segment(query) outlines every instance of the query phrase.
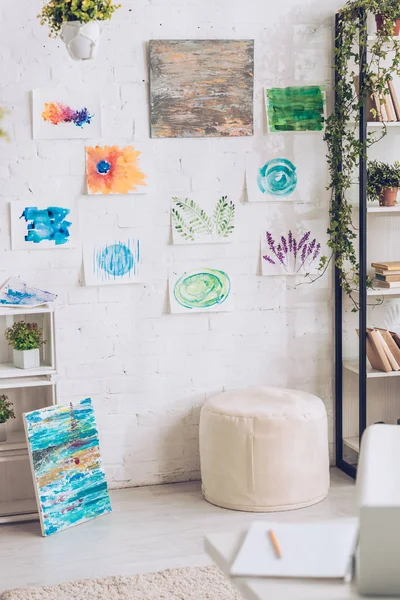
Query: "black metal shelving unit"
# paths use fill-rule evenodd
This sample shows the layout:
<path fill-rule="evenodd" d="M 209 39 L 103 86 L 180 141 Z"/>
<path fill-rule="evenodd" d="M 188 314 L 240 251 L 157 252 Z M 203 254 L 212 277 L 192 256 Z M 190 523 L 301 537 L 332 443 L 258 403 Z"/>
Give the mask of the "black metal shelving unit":
<path fill-rule="evenodd" d="M 340 273 L 335 266 L 335 406 L 336 424 L 335 428 L 336 448 L 336 466 L 352 477 L 356 477 L 357 467 L 345 460 L 343 449 L 343 337 L 342 333 L 343 323 L 343 294 L 340 283 Z M 367 130 L 366 97 L 360 111 L 359 128 L 359 138 L 364 150 L 360 156 L 359 167 L 359 229 L 358 234 L 360 271 L 359 276 L 360 282 L 365 282 L 367 277 L 367 198 L 366 194 L 367 174 Z M 366 346 L 367 312 L 367 290 L 366 285 L 360 285 L 359 294 L 359 339 L 358 376 L 359 442 L 366 427 L 367 407 L 367 369 Z M 360 32 L 359 89 L 364 90 L 364 71 L 367 59 L 367 48 L 368 38 L 366 26 L 367 15 L 365 11 L 360 11 L 359 18 Z M 340 16 L 336 15 L 335 28 L 335 48 L 340 44 L 338 22 Z M 336 70 L 335 85 L 339 83 Z M 337 100 L 335 96 L 335 110 L 338 109 Z"/>

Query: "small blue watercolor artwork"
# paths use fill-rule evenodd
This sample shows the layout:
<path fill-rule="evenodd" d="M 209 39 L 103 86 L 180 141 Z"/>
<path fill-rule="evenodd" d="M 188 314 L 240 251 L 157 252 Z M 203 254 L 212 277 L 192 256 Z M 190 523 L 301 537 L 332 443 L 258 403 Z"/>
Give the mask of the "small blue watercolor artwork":
<path fill-rule="evenodd" d="M 88 398 L 79 402 L 53 406 L 23 414 L 23 418 L 28 445 L 29 455 L 43 536 L 47 536 L 105 514 L 111 512 L 111 506 L 99 448 L 99 440 L 92 400 Z"/>
<path fill-rule="evenodd" d="M 11 218 L 12 248 L 28 250 L 32 249 L 65 248 L 72 247 L 73 230 L 75 230 L 75 223 L 74 219 L 71 215 L 71 208 L 59 205 L 43 206 L 26 206 L 19 203 L 11 203 Z"/>
<path fill-rule="evenodd" d="M 296 166 L 289 159 L 280 157 L 267 160 L 262 156 L 251 154 L 246 154 L 246 178 L 247 196 L 249 202 L 271 201 L 282 201 L 295 200 L 293 193 L 296 189 L 298 181 L 298 175 Z"/>
<path fill-rule="evenodd" d="M 85 281 L 86 285 L 104 285 L 133 283 L 138 280 L 139 267 L 141 260 L 141 247 L 140 240 L 132 238 L 119 239 L 113 241 L 88 245 L 84 249 L 84 261 Z"/>
<path fill-rule="evenodd" d="M 258 186 L 261 192 L 276 196 L 288 196 L 295 190 L 297 183 L 297 175 L 296 168 L 292 162 L 283 158 L 278 158 L 267 161 L 259 171 L 257 181 Z"/>
<path fill-rule="evenodd" d="M 8 307 L 35 307 L 55 301 L 58 295 L 29 286 L 18 278 L 11 277 L 7 281 L 0 289 L 0 305 Z"/>

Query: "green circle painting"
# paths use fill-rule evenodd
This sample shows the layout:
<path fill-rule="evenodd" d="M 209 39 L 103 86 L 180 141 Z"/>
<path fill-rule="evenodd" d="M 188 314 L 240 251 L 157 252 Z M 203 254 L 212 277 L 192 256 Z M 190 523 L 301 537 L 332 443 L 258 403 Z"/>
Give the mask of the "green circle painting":
<path fill-rule="evenodd" d="M 200 269 L 183 274 L 174 285 L 174 297 L 180 305 L 189 309 L 200 309 L 209 308 L 218 304 L 222 304 L 229 296 L 231 289 L 231 284 L 228 276 L 224 271 L 209 269 Z"/>

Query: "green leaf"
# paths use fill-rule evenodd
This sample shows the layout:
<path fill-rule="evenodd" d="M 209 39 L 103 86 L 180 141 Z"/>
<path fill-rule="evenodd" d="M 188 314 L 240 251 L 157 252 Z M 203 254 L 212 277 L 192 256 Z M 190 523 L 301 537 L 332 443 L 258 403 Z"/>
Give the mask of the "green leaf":
<path fill-rule="evenodd" d="M 235 210 L 235 206 L 232 202 L 227 200 L 227 196 L 223 196 L 218 200 L 215 208 L 213 214 L 214 225 L 216 234 L 216 237 L 220 238 L 222 237 L 227 238 L 232 234 L 234 230 Z"/>
<path fill-rule="evenodd" d="M 185 232 L 193 236 L 195 240 L 207 235 L 213 235 L 213 225 L 212 220 L 202 208 L 195 202 L 191 199 L 181 199 L 174 197 L 173 201 L 176 207 L 173 211 L 177 216 L 179 214 L 181 225 L 185 224 Z"/>

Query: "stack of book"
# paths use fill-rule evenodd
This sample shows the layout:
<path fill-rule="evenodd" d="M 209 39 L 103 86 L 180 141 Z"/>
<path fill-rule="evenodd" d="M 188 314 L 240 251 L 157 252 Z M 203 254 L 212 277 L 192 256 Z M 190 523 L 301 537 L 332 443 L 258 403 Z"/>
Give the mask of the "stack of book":
<path fill-rule="evenodd" d="M 399 100 L 400 96 L 400 78 L 395 78 L 388 82 L 387 90 L 382 91 L 381 95 L 375 94 L 367 96 L 367 120 L 371 122 L 396 122 L 400 121 L 400 104 Z M 355 76 L 355 86 L 358 95 L 359 92 L 359 80 L 357 76 Z"/>
<path fill-rule="evenodd" d="M 393 262 L 379 263 L 372 263 L 371 267 L 372 266 L 375 270 L 375 277 L 373 283 L 374 287 L 387 288 L 400 288 L 400 261 L 391 261 Z"/>
<path fill-rule="evenodd" d="M 400 371 L 400 338 L 398 334 L 385 329 L 377 328 L 367 328 L 367 356 L 372 368 L 382 372 Z"/>

